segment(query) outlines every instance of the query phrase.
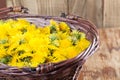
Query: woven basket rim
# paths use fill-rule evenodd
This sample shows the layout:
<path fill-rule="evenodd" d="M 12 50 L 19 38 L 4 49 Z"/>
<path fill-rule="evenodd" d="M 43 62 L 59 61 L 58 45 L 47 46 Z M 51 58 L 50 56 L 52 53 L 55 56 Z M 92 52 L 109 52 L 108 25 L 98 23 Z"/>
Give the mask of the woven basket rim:
<path fill-rule="evenodd" d="M 96 26 L 90 21 L 82 18 L 75 18 L 77 19 L 73 18 L 66 18 L 51 16 L 43 16 L 35 15 L 25 14 L 21 14 L 17 15 L 19 14 L 15 14 L 13 15 L 8 15 L 0 18 L 2 19 L 5 20 L 3 19 L 18 18 L 39 18 L 48 19 L 52 19 L 60 21 L 64 21 L 65 22 L 74 24 L 79 25 L 87 26 L 90 30 L 91 33 L 94 37 L 93 41 L 89 47 L 80 54 L 77 56 L 71 59 L 70 59 L 56 63 L 49 63 L 41 65 L 37 68 L 35 68 L 39 70 L 37 71 L 40 72 L 39 75 L 46 75 L 53 74 L 58 71 L 56 70 L 66 65 L 72 65 L 79 62 L 79 63 L 84 63 L 85 60 L 90 56 L 98 49 L 99 45 L 99 38 Z M 25 72 L 24 74 L 22 73 L 18 74 L 20 73 L 17 74 L 16 72 L 14 75 L 23 75 L 21 74 L 26 75 L 30 75 L 30 74 Z M 43 68 L 44 66 L 46 70 L 45 72 L 42 72 L 41 67 Z M 8 72 L 7 72 L 4 74 L 13 74 Z M 10 65 L 9 68 L 11 69 Z M 1 70 L 0 71 L 1 72 L 3 73 Z M 84 64 L 80 64 L 82 65 Z"/>

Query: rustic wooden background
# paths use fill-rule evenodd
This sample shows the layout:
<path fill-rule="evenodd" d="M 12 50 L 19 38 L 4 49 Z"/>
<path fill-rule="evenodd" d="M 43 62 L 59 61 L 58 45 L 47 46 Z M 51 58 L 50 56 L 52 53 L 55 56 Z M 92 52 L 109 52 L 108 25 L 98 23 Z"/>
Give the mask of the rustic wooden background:
<path fill-rule="evenodd" d="M 120 80 L 120 27 L 114 27 L 116 28 L 111 27 L 113 28 L 100 28 L 98 29 L 100 37 L 100 41 L 101 41 L 99 50 L 96 52 L 95 53 L 95 54 L 88 58 L 86 62 L 83 66 L 82 70 L 80 74 L 79 80 Z"/>
<path fill-rule="evenodd" d="M 30 12 L 30 13 L 35 14 L 45 15 L 60 16 L 61 13 L 63 12 L 67 14 L 71 14 L 78 15 L 86 19 L 88 19 L 95 23 L 96 26 L 99 27 L 116 27 L 120 26 L 120 9 L 119 11 L 120 5 L 120 0 L 7 0 L 7 5 L 10 6 L 17 6 L 21 5 L 26 7 L 29 8 Z"/>
<path fill-rule="evenodd" d="M 24 6 L 28 8 L 29 8 L 29 13 L 34 14 L 45 15 L 60 16 L 61 13 L 71 14 L 78 15 L 86 19 L 88 19 L 92 21 L 98 28 L 98 30 L 100 38 L 100 46 L 99 50 L 87 60 L 85 64 L 84 64 L 79 77 L 79 80 L 120 80 L 120 66 L 119 61 L 120 63 L 120 9 L 120 0 L 6 0 L 7 2 L 7 6 Z M 4 0 L 0 0 L 0 4 L 1 6 L 1 1 L 5 1 Z"/>

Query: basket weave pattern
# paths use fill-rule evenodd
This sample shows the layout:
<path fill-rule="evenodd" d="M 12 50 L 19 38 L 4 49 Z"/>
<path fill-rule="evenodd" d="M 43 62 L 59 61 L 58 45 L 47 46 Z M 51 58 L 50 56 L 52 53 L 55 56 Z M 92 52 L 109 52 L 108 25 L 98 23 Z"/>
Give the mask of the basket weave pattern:
<path fill-rule="evenodd" d="M 69 60 L 64 61 L 57 63 L 48 63 L 39 65 L 39 67 L 33 68 L 20 68 L 13 67 L 0 63 L 0 80 L 76 80 L 78 78 L 79 72 L 82 66 L 87 58 L 94 53 L 99 46 L 98 34 L 95 26 L 90 22 L 81 18 L 68 16 L 67 18 L 58 17 L 46 16 L 31 15 L 25 14 L 18 15 L 13 14 L 15 15 L 8 15 L 0 18 L 4 20 L 11 18 L 14 19 L 19 18 L 23 18 L 28 20 L 28 21 L 33 23 L 37 25 L 38 26 L 44 26 L 49 24 L 50 19 L 52 19 L 59 22 L 62 21 L 66 22 L 72 29 L 76 29 L 85 33 L 87 38 L 87 39 L 91 41 L 91 45 L 83 52 L 76 57 Z"/>

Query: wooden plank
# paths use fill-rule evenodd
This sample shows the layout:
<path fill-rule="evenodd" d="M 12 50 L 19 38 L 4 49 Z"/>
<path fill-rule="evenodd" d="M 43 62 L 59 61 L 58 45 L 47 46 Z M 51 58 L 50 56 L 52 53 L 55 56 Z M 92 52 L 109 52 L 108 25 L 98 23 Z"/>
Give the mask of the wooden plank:
<path fill-rule="evenodd" d="M 32 1 L 28 0 L 13 0 L 13 1 L 14 5 L 17 6 L 23 6 L 28 8 L 29 9 L 29 13 L 32 14 L 37 14 L 46 16 L 46 15 L 50 16 L 48 15 L 53 16 L 60 16 L 60 14 L 64 12 L 65 13 L 67 13 L 67 0 L 57 0 L 59 1 L 53 0 L 30 0 Z M 10 1 L 8 1 L 8 5 L 11 5 L 12 1 L 12 0 Z"/>
<path fill-rule="evenodd" d="M 5 8 L 6 6 L 6 0 L 0 0 L 0 8 Z M 6 13 L 2 13 L 4 14 L 0 14 L 0 17 L 6 15 Z"/>
<path fill-rule="evenodd" d="M 56 16 L 60 16 L 60 15 L 62 12 L 67 13 L 67 0 L 56 0 L 58 1 L 54 0 L 37 0 L 38 6 L 38 13 L 41 15 L 45 15 Z"/>
<path fill-rule="evenodd" d="M 29 9 L 29 13 L 32 14 L 38 14 L 37 1 L 38 0 L 30 0 L 32 1 L 28 0 L 7 0 L 7 5 L 8 7 L 13 6 L 23 6 Z"/>
<path fill-rule="evenodd" d="M 29 9 L 29 14 L 38 14 L 38 9 L 37 0 L 19 0 L 21 4 L 21 6 L 23 6 Z"/>
<path fill-rule="evenodd" d="M 30 0 L 32 1 L 26 0 L 7 0 L 8 7 L 9 6 L 19 6 L 21 5 L 26 7 L 30 9 L 29 10 L 30 14 L 34 14 L 45 15 L 58 16 L 63 12 L 71 14 L 78 15 L 82 17 L 90 20 L 98 27 L 104 26 L 105 27 L 116 27 L 120 26 L 120 16 L 119 18 L 120 14 L 120 9 L 119 11 L 120 5 L 119 6 L 120 2 L 119 0 L 56 0 L 58 1 L 54 0 Z"/>
<path fill-rule="evenodd" d="M 6 7 L 6 0 L 0 0 L 0 8 L 2 8 Z"/>
<path fill-rule="evenodd" d="M 97 27 L 99 27 L 103 26 L 103 3 L 102 5 L 103 1 L 104 0 L 69 0 L 69 7 L 70 11 L 69 9 L 70 13 L 69 11 L 70 14 L 78 15 L 86 19 L 88 19 L 92 21 Z"/>
<path fill-rule="evenodd" d="M 10 6 L 23 6 L 29 9 L 29 14 L 38 14 L 37 1 L 38 0 L 30 0 L 32 1 L 28 0 L 7 0 L 7 4 L 8 8 Z"/>
<path fill-rule="evenodd" d="M 21 4 L 20 0 L 6 0 L 7 4 L 7 7 L 17 6 L 21 6 Z"/>
<path fill-rule="evenodd" d="M 7 4 L 7 8 L 8 7 L 12 6 L 12 4 L 11 0 L 6 0 Z"/>
<path fill-rule="evenodd" d="M 101 42 L 99 50 L 97 52 L 96 51 L 94 55 L 89 58 L 88 59 L 84 65 L 80 75 L 79 80 L 120 80 L 120 63 L 119 65 L 120 59 L 120 27 L 116 27 L 118 28 L 109 28 L 99 29 L 100 36 L 100 40 Z"/>
<path fill-rule="evenodd" d="M 109 27 L 116 27 L 120 26 L 120 9 L 119 11 L 120 7 L 120 0 L 104 0 L 104 16 L 103 14 L 104 18 L 104 26 Z"/>

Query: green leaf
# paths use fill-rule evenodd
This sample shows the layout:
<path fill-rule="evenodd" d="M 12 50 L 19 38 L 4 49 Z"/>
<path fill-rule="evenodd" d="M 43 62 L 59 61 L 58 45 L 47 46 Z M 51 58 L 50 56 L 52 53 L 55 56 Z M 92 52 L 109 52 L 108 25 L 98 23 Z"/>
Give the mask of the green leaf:
<path fill-rule="evenodd" d="M 11 55 L 8 55 L 0 59 L 0 62 L 6 64 L 11 61 L 12 57 Z"/>
<path fill-rule="evenodd" d="M 19 57 L 22 53 L 23 54 L 26 52 L 24 50 L 19 50 L 18 53 Z"/>
<path fill-rule="evenodd" d="M 0 40 L 0 44 L 4 44 L 8 42 L 8 40 L 4 39 L 2 40 Z"/>
<path fill-rule="evenodd" d="M 30 56 L 26 56 L 28 57 L 25 57 L 21 59 L 19 59 L 23 62 L 31 62 L 29 61 L 33 58 Z"/>
<path fill-rule="evenodd" d="M 57 31 L 55 26 L 53 25 L 51 26 L 50 27 L 50 33 L 56 33 Z"/>
<path fill-rule="evenodd" d="M 81 40 L 83 37 L 84 39 L 86 35 L 85 34 L 85 33 L 80 33 L 81 37 L 80 36 Z"/>
<path fill-rule="evenodd" d="M 54 46 L 59 47 L 59 45 L 60 45 L 58 40 L 54 40 L 52 43 Z"/>
<path fill-rule="evenodd" d="M 71 38 L 73 45 L 76 45 L 76 42 L 81 39 L 84 38 L 85 38 L 85 34 L 76 30 L 73 30 L 71 34 Z"/>
<path fill-rule="evenodd" d="M 24 41 L 23 39 L 19 41 L 19 45 L 20 45 L 24 43 L 25 43 L 25 39 Z"/>
<path fill-rule="evenodd" d="M 5 49 L 8 49 L 10 47 L 8 46 L 4 46 Z"/>
<path fill-rule="evenodd" d="M 25 28 L 21 29 L 22 34 L 24 34 L 24 33 L 28 31 L 26 30 L 28 29 Z"/>
<path fill-rule="evenodd" d="M 56 34 L 51 34 L 50 37 L 51 41 L 53 41 L 59 38 L 57 36 Z"/>
<path fill-rule="evenodd" d="M 49 52 L 50 50 L 50 55 L 52 55 L 53 54 L 55 50 L 53 49 L 48 48 Z"/>

